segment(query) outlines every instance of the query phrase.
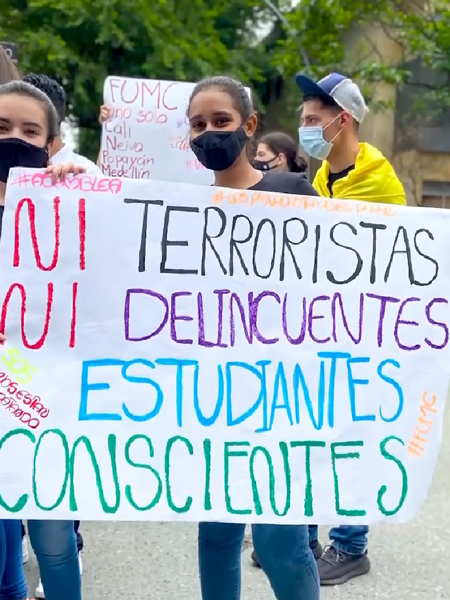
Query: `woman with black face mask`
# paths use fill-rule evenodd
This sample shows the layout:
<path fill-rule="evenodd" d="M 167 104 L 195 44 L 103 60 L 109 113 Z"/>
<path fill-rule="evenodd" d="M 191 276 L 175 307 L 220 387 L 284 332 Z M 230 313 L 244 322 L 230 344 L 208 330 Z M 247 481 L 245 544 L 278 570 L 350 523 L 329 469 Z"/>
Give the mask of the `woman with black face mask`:
<path fill-rule="evenodd" d="M 190 145 L 197 158 L 205 167 L 214 171 L 215 185 L 223 187 L 318 196 L 305 177 L 291 173 L 262 172 L 251 165 L 245 148 L 256 131 L 257 120 L 251 101 L 242 84 L 228 77 L 213 77 L 200 82 L 195 88 L 189 102 L 188 114 L 190 125 Z M 262 566 L 269 579 L 277 600 L 319 600 L 319 585 L 317 567 L 309 546 L 307 526 L 275 525 L 254 525 L 252 529 L 254 543 Z M 204 522 L 199 524 L 199 562 L 202 596 L 203 600 L 238 600 L 240 596 L 240 571 L 241 549 L 245 531 L 244 524 Z"/>
<path fill-rule="evenodd" d="M 21 81 L 12 81 L 0 86 L 0 236 L 3 216 L 6 185 L 10 169 L 17 167 L 40 168 L 47 167 L 47 171 L 55 180 L 61 178 L 70 173 L 75 174 L 84 173 L 86 169 L 70 163 L 49 166 L 49 146 L 58 133 L 58 123 L 56 111 L 48 97 L 33 86 Z"/>
<path fill-rule="evenodd" d="M 218 76 L 206 79 L 197 84 L 191 96 L 188 111 L 190 126 L 190 146 L 197 158 L 206 168 L 215 171 L 215 186 L 312 196 L 318 195 L 305 176 L 287 172 L 262 172 L 251 164 L 246 149 L 250 139 L 254 136 L 257 124 L 257 119 L 250 99 L 243 85 L 231 78 Z"/>
<path fill-rule="evenodd" d="M 257 169 L 264 171 L 272 170 L 282 172 L 306 173 L 307 165 L 306 160 L 299 156 L 296 143 L 290 136 L 282 132 L 272 132 L 263 136 L 259 141 L 257 149 L 256 157 L 252 164 Z"/>
<path fill-rule="evenodd" d="M 85 167 L 78 167 L 71 163 L 60 165 L 48 166 L 49 157 L 48 148 L 58 131 L 58 119 L 55 109 L 47 96 L 33 86 L 21 81 L 12 81 L 0 86 L 0 227 L 3 216 L 6 186 L 10 170 L 15 167 L 42 168 L 46 167 L 49 174 L 54 180 L 63 179 L 68 173 L 77 174 L 86 172 Z M 38 561 L 45 592 L 46 600 L 81 600 L 81 587 L 76 540 L 73 521 L 32 520 L 28 522 L 29 536 Z M 27 597 L 22 564 L 22 535 L 20 521 L 8 521 L 6 527 L 0 526 L 0 576 L 3 568 L 3 577 L 0 583 L 0 598 L 7 600 L 21 600 Z M 0 344 L 4 339 L 3 332 L 0 336 Z"/>

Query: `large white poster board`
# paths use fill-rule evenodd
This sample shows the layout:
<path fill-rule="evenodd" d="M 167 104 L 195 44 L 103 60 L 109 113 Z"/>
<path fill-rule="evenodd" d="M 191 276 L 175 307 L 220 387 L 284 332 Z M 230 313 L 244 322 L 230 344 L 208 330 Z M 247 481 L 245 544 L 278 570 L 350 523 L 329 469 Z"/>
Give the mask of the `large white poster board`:
<path fill-rule="evenodd" d="M 56 186 L 41 172 L 14 170 L 9 181 L 0 254 L 1 325 L 8 339 L 0 358 L 0 517 L 319 523 L 370 523 L 381 520 L 403 521 L 413 516 L 426 496 L 438 453 L 449 374 L 450 213 L 445 211 L 228 190 L 171 183 L 78 177 Z"/>
<path fill-rule="evenodd" d="M 140 79 L 111 76 L 104 81 L 104 103 L 110 107 L 110 117 L 103 127 L 100 156 L 102 172 L 109 177 L 123 177 L 135 179 L 150 179 L 211 185 L 214 179 L 212 172 L 204 168 L 190 149 L 188 136 L 189 124 L 187 113 L 189 98 L 195 86 L 195 83 Z"/>

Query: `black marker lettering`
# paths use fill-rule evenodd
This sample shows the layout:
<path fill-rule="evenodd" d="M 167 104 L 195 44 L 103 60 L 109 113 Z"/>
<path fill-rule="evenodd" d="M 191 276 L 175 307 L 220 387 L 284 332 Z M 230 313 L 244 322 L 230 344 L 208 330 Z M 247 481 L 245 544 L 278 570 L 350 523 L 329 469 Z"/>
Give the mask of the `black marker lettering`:
<path fill-rule="evenodd" d="M 238 244 L 244 244 L 248 242 L 252 237 L 254 228 L 252 223 L 249 218 L 245 215 L 235 215 L 233 218 L 230 239 L 230 247 L 229 268 L 229 272 L 230 276 L 234 276 L 234 252 L 236 252 L 245 275 L 249 275 L 249 271 L 244 262 L 240 249 L 238 248 Z M 249 227 L 249 231 L 247 235 L 244 239 L 239 240 L 234 237 L 235 230 L 239 219 L 243 219 L 247 222 Z"/>
<path fill-rule="evenodd" d="M 438 276 L 439 270 L 439 265 L 437 261 L 433 258 L 421 251 L 418 246 L 417 239 L 420 233 L 426 233 L 429 238 L 434 242 L 434 237 L 432 233 L 428 230 L 424 229 L 420 229 L 415 232 L 414 238 L 414 246 L 417 253 L 435 266 L 435 275 L 426 283 L 418 282 L 415 278 L 413 284 L 420 286 L 427 286 L 434 282 Z"/>
<path fill-rule="evenodd" d="M 218 262 L 223 274 L 227 274 L 226 268 L 221 259 L 219 254 L 213 244 L 211 239 L 221 237 L 226 229 L 226 214 L 222 209 L 215 207 L 207 207 L 204 212 L 204 224 L 202 246 L 202 252 L 201 275 L 205 277 L 206 271 L 206 242 L 208 242 Z M 214 235 L 210 235 L 208 232 L 209 216 L 210 211 L 212 211 L 220 217 L 221 221 L 221 226 L 218 234 Z"/>
<path fill-rule="evenodd" d="M 302 244 L 308 238 L 308 227 L 305 221 L 302 219 L 294 217 L 283 222 L 282 247 L 280 266 L 280 281 L 284 281 L 285 277 L 285 262 L 286 250 L 290 253 L 296 273 L 298 279 L 302 279 L 302 274 L 295 257 L 291 244 L 296 245 Z M 303 237 L 297 242 L 291 239 L 288 234 L 288 225 L 294 221 L 302 224 L 303 228 Z"/>
<path fill-rule="evenodd" d="M 341 281 L 337 280 L 332 272 L 328 270 L 326 273 L 327 279 L 332 283 L 337 285 L 341 285 L 346 284 L 356 279 L 360 273 L 363 267 L 363 261 L 356 249 L 350 247 L 340 243 L 336 241 L 334 237 L 334 233 L 337 227 L 341 225 L 344 225 L 349 228 L 352 233 L 356 236 L 357 235 L 357 231 L 355 227 L 349 223 L 341 222 L 336 224 L 331 228 L 330 233 L 330 240 L 336 245 L 342 248 L 349 250 L 354 253 L 357 259 L 357 264 L 355 270 L 352 275 L 345 280 Z"/>
<path fill-rule="evenodd" d="M 393 261 L 396 254 L 405 254 L 407 259 L 408 269 L 408 277 L 411 284 L 415 283 L 414 279 L 414 275 L 412 262 L 411 251 L 408 237 L 407 232 L 404 226 L 400 226 L 397 231 L 396 237 L 395 238 L 391 255 L 384 277 L 385 284 L 388 281 Z M 400 233 L 403 236 L 404 250 L 399 250 L 396 248 L 400 237 Z"/>
<path fill-rule="evenodd" d="M 387 226 L 383 224 L 379 224 L 364 222 L 360 222 L 360 227 L 368 229 L 372 229 L 372 253 L 370 271 L 370 282 L 371 284 L 375 283 L 376 279 L 376 262 L 377 240 L 377 231 L 382 230 L 386 230 Z"/>
<path fill-rule="evenodd" d="M 275 263 L 276 251 L 276 229 L 274 224 L 271 220 L 266 218 L 261 221 L 258 225 L 256 231 L 253 249 L 253 257 L 252 255 L 253 268 L 255 275 L 263 279 L 268 279 L 272 273 L 274 268 Z M 266 223 L 269 224 L 272 234 L 272 254 L 270 266 L 269 270 L 267 275 L 261 275 L 258 270 L 256 262 L 256 256 L 258 244 L 260 236 L 262 229 Z M 264 239 L 263 247 L 266 249 L 267 245 Z"/>
<path fill-rule="evenodd" d="M 139 199 L 125 198 L 124 201 L 125 204 L 144 204 L 143 220 L 138 262 L 138 272 L 145 272 L 146 260 L 146 248 L 147 236 L 148 214 L 148 207 L 151 203 L 153 205 L 162 206 L 164 202 L 161 200 L 145 200 Z"/>
<path fill-rule="evenodd" d="M 178 240 L 176 241 L 168 240 L 168 231 L 171 212 L 199 213 L 199 209 L 195 207 L 171 206 L 167 206 L 164 220 L 161 244 L 161 256 L 160 273 L 177 274 L 191 274 L 195 275 L 199 274 L 197 269 L 188 270 L 190 269 L 172 268 L 166 268 L 167 256 L 167 248 L 175 246 L 180 247 L 187 247 L 189 243 L 185 240 Z"/>

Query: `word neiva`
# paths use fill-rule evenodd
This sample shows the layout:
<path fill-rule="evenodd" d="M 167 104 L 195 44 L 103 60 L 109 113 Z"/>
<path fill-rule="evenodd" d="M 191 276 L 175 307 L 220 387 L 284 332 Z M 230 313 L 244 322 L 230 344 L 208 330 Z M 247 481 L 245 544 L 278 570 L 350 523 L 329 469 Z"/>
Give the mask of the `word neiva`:
<path fill-rule="evenodd" d="M 77 455 L 87 453 L 95 476 L 100 507 L 104 514 L 115 515 L 123 505 L 141 513 L 153 511 L 158 505 L 165 504 L 173 514 L 188 514 L 195 506 L 207 511 L 214 510 L 217 497 L 222 504 L 224 499 L 227 513 L 231 515 L 266 515 L 284 517 L 303 504 L 303 515 L 314 518 L 314 474 L 311 460 L 319 456 L 322 463 L 329 462 L 334 485 L 334 503 L 337 516 L 363 517 L 368 513 L 364 507 L 348 509 L 342 505 L 339 468 L 345 460 L 358 461 L 365 446 L 364 440 L 352 440 L 329 443 L 319 440 L 302 440 L 279 443 L 279 457 L 263 445 L 252 446 L 248 441 L 215 442 L 209 439 L 194 441 L 182 436 L 172 436 L 162 446 L 154 444 L 149 436 L 138 433 L 121 443 L 115 434 L 109 434 L 103 448 L 94 448 L 94 443 L 86 436 L 78 437 L 71 446 L 63 430 L 54 429 L 45 431 L 37 438 L 30 430 L 16 429 L 8 432 L 0 441 L 0 452 L 6 443 L 20 445 L 21 452 L 29 456 L 33 469 L 29 485 L 12 505 L 0 495 L 0 507 L 12 514 L 21 512 L 31 501 L 40 509 L 47 512 L 57 509 L 67 497 L 70 512 L 78 512 L 77 486 L 80 476 Z M 379 453 L 381 458 L 396 467 L 398 475 L 395 488 L 399 490 L 393 497 L 387 485 L 381 485 L 376 494 L 376 505 L 380 515 L 391 516 L 398 514 L 408 496 L 408 476 L 406 468 L 398 456 L 405 444 L 397 436 L 389 436 L 379 442 Z M 40 494 L 39 452 L 48 443 L 57 454 L 56 464 L 64 463 L 64 474 L 56 479 L 63 483 L 53 506 L 43 505 Z M 192 462 L 202 482 L 200 493 L 194 494 L 194 487 L 187 484 L 185 475 L 182 480 L 173 473 L 174 453 L 184 452 Z M 245 465 L 252 498 L 252 505 L 244 507 L 233 506 L 232 498 L 236 480 L 236 465 Z M 140 469 L 142 474 L 151 476 L 148 498 L 144 500 L 141 494 L 135 494 L 127 476 L 130 469 Z M 299 451 L 304 451 L 305 491 L 292 484 L 291 466 L 299 465 Z M 135 461 L 133 449 L 140 444 L 145 444 L 148 449 L 146 461 Z M 211 480 L 223 482 L 223 489 L 211 491 Z M 158 470 L 152 461 L 163 455 L 163 468 Z M 258 470 L 256 465 L 263 457 L 268 469 Z M 267 496 L 269 490 L 270 506 L 263 507 L 261 497 Z M 275 469 L 274 464 L 281 456 L 283 467 Z M 110 457 L 101 469 L 101 457 Z M 212 455 L 220 457 L 220 462 L 212 461 Z M 388 506 L 385 502 L 385 497 L 390 498 Z M 245 484 L 239 479 L 239 488 Z M 219 475 L 212 471 L 219 468 Z M 84 468 L 82 481 L 87 473 Z"/>
<path fill-rule="evenodd" d="M 48 417 L 50 410 L 44 406 L 39 396 L 32 396 L 29 392 L 19 389 L 18 383 L 14 381 L 5 373 L 0 373 L 0 405 L 14 415 L 21 423 L 25 424 L 32 429 L 36 429 L 40 424 L 40 418 L 44 419 Z M 29 412 L 24 411 L 16 401 L 23 403 L 27 409 L 36 412 L 36 416 Z M 3 388 L 6 393 L 2 392 Z"/>

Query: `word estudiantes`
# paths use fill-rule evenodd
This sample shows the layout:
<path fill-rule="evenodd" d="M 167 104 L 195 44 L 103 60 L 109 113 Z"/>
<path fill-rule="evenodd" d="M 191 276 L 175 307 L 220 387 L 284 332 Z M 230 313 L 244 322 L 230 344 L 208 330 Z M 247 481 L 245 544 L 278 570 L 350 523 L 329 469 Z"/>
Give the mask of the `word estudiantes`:
<path fill-rule="evenodd" d="M 363 339 L 365 310 L 371 309 L 371 320 L 377 323 L 376 334 L 378 347 L 382 347 L 384 341 L 393 337 L 399 349 L 406 351 L 418 351 L 425 345 L 433 349 L 442 350 L 449 343 L 449 325 L 436 317 L 435 312 L 439 307 L 448 306 L 448 299 L 434 298 L 427 301 L 414 297 L 403 299 L 369 293 L 360 293 L 356 312 L 353 302 L 345 306 L 345 296 L 338 292 L 331 296 L 322 295 L 310 298 L 288 292 L 282 295 L 268 290 L 258 294 L 251 292 L 244 297 L 228 289 L 219 289 L 208 295 L 202 292 L 178 291 L 167 297 L 154 290 L 137 288 L 126 291 L 124 314 L 125 340 L 133 342 L 144 342 L 156 337 L 168 328 L 171 340 L 177 344 L 194 345 L 211 348 L 223 348 L 234 347 L 237 339 L 245 339 L 248 344 L 257 343 L 267 345 L 277 344 L 282 339 L 295 346 L 310 340 L 317 344 L 339 343 L 349 339 L 357 346 Z M 143 328 L 142 309 L 142 298 L 148 299 L 148 312 L 160 313 L 158 304 L 164 306 L 161 320 L 151 332 Z M 428 335 L 411 346 L 402 342 L 401 335 L 406 328 L 417 327 L 423 323 L 427 324 Z M 268 305 L 272 316 L 270 324 L 271 338 L 264 331 L 263 319 L 258 320 L 259 309 Z M 205 331 L 205 303 L 210 308 L 212 303 L 214 331 Z M 177 330 L 177 325 L 183 323 L 186 333 L 186 323 L 192 323 L 191 338 L 181 337 Z M 385 326 L 386 317 L 395 314 L 394 328 L 389 332 Z M 316 330 L 318 320 L 323 333 L 325 321 L 328 335 L 319 338 Z M 133 311 L 133 301 L 136 297 L 140 299 L 138 310 Z M 191 312 L 186 309 L 186 301 L 192 297 Z M 178 307 L 179 302 L 185 304 L 183 313 Z M 238 329 L 242 331 L 244 337 L 236 335 Z M 354 310 L 350 319 L 350 307 Z M 420 316 L 421 322 L 414 320 Z"/>
<path fill-rule="evenodd" d="M 299 217 L 294 217 L 284 220 L 281 227 L 269 218 L 263 218 L 257 221 L 244 214 L 231 215 L 218 207 L 172 206 L 161 200 L 146 200 L 125 198 L 124 202 L 129 205 L 143 205 L 143 215 L 141 239 L 138 254 L 138 272 L 144 272 L 146 268 L 148 229 L 151 210 L 164 209 L 164 220 L 160 242 L 161 250 L 160 273 L 184 275 L 208 275 L 221 273 L 232 277 L 238 272 L 264 279 L 274 278 L 283 282 L 293 271 L 299 280 L 309 277 L 313 284 L 325 278 L 334 285 L 345 285 L 362 276 L 372 284 L 381 280 L 388 283 L 395 260 L 403 260 L 408 284 L 422 287 L 431 285 L 438 277 L 439 267 L 437 259 L 427 254 L 421 246 L 424 240 L 433 242 L 434 236 L 432 232 L 424 228 L 409 230 L 404 226 L 362 221 L 356 226 L 343 220 L 328 228 L 319 224 L 314 225 Z M 195 244 L 197 259 L 191 268 L 180 267 L 169 253 L 170 247 L 185 247 L 192 246 L 187 239 L 174 239 L 169 232 L 172 218 L 183 219 L 183 230 L 189 230 L 192 219 L 202 219 L 203 229 L 202 239 Z M 341 272 L 345 263 L 345 276 L 335 274 L 331 269 L 321 270 L 321 251 L 338 252 L 336 264 Z M 342 241 L 350 232 L 357 242 L 364 235 L 364 247 L 371 248 L 369 257 L 364 257 L 362 250 Z M 391 247 L 388 263 L 380 265 L 376 252 L 380 245 Z M 428 264 L 426 279 L 419 280 L 416 273 L 419 262 Z M 227 253 L 218 249 L 216 242 L 220 238 L 226 241 Z M 244 260 L 244 249 L 250 249 L 251 260 Z M 305 252 L 297 249 L 306 243 Z"/>
<path fill-rule="evenodd" d="M 26 429 L 14 429 L 0 439 L 0 452 L 17 446 L 20 438 L 20 452 L 26 455 L 33 466 L 28 489 L 16 490 L 17 496 L 7 501 L 0 493 L 0 507 L 12 514 L 20 513 L 32 502 L 45 513 L 57 510 L 68 497 L 69 510 L 75 513 L 79 510 L 76 492 L 80 479 L 76 453 L 86 453 L 94 471 L 100 511 L 104 514 L 114 515 L 121 509 L 132 509 L 141 513 L 149 512 L 164 504 L 171 514 L 208 513 L 212 511 L 245 517 L 267 515 L 284 517 L 287 524 L 293 507 L 297 516 L 300 505 L 305 518 L 316 515 L 314 493 L 316 476 L 310 458 L 321 456 L 322 476 L 330 467 L 333 481 L 336 516 L 363 517 L 369 512 L 363 507 L 345 508 L 342 503 L 339 474 L 344 462 L 360 460 L 366 443 L 361 439 L 327 443 L 321 440 L 302 440 L 278 443 L 283 467 L 275 469 L 275 452 L 262 445 L 253 445 L 247 441 L 215 442 L 209 438 L 194 441 L 182 436 L 172 436 L 162 444 L 155 444 L 149 436 L 139 433 L 128 438 L 124 444 L 118 441 L 116 434 L 110 434 L 102 443 L 81 435 L 70 445 L 66 434 L 58 429 L 47 430 L 38 437 Z M 396 467 L 396 476 L 388 478 L 398 492 L 393 495 L 387 484 L 382 484 L 376 492 L 376 506 L 380 514 L 387 518 L 397 514 L 404 505 L 409 490 L 407 470 L 398 455 L 405 445 L 402 439 L 389 435 L 380 441 L 377 457 Z M 44 505 L 40 493 L 41 485 L 39 453 L 50 443 L 58 465 L 63 458 L 64 470 L 59 493 L 52 505 Z M 173 476 L 173 453 L 183 450 L 202 482 L 201 486 L 190 484 L 187 479 Z M 127 482 L 127 470 L 141 469 L 142 477 L 152 475 L 146 486 L 147 497 Z M 305 485 L 303 494 L 292 480 L 291 463 L 299 464 L 299 451 L 304 453 Z M 236 506 L 236 497 L 241 487 L 250 486 L 253 506 Z M 247 480 L 232 475 L 238 461 L 246 464 Z M 134 451 L 139 444 L 146 446 L 146 453 L 138 461 Z M 268 468 L 257 468 L 255 463 L 264 457 Z M 260 499 L 266 497 L 269 490 L 269 503 L 265 506 Z M 155 462 L 161 455 L 163 462 L 159 470 Z M 46 473 L 56 474 L 45 465 Z M 367 506 L 373 504 L 367 497 Z M 95 502 L 95 490 L 91 502 Z M 109 456 L 108 462 L 101 459 Z"/>
<path fill-rule="evenodd" d="M 206 374 L 197 360 L 172 358 L 157 358 L 152 361 L 142 358 L 127 361 L 114 358 L 106 358 L 82 362 L 81 370 L 79 421 L 121 421 L 123 417 L 135 422 L 147 422 L 155 419 L 168 401 L 176 414 L 177 425 L 183 428 L 185 412 L 192 411 L 191 400 L 196 420 L 202 427 L 211 427 L 225 414 L 226 427 L 233 427 L 252 419 L 251 426 L 257 432 L 271 431 L 276 420 L 282 420 L 284 426 L 293 427 L 309 422 L 318 432 L 325 427 L 334 428 L 336 408 L 341 416 L 346 409 L 349 421 L 393 423 L 400 418 L 404 407 L 404 393 L 400 383 L 401 367 L 399 361 L 389 358 L 376 364 L 367 356 L 354 356 L 344 352 L 320 352 L 316 355 L 319 360 L 318 369 L 313 369 L 310 362 L 307 374 L 299 363 L 289 370 L 282 362 L 274 363 L 268 359 L 252 363 L 232 361 L 217 365 L 217 390 L 210 390 L 210 395 L 217 399 L 211 415 L 204 415 L 199 396 L 199 379 Z M 368 386 L 375 381 L 385 383 L 385 392 L 369 413 L 361 414 L 358 405 L 357 390 Z M 139 414 L 131 410 L 125 398 L 133 398 L 135 385 L 145 386 L 148 391 L 148 412 Z M 240 393 L 233 390 L 244 374 L 253 376 L 254 385 L 248 391 L 257 398 L 250 407 L 243 411 Z M 109 412 L 93 412 L 92 407 L 97 393 L 108 394 Z M 118 372 L 122 379 L 133 386 L 124 398 L 106 378 L 113 378 L 116 382 Z M 163 387 L 168 375 L 168 367 L 176 383 L 176 393 L 165 394 Z M 347 381 L 347 396 L 341 388 L 338 399 L 335 390 L 338 378 Z M 190 385 L 185 382 L 186 370 L 194 370 Z M 208 365 L 207 376 L 211 378 L 211 365 Z M 269 373 L 274 382 L 269 384 Z M 137 376 L 135 366 L 140 368 Z"/>

